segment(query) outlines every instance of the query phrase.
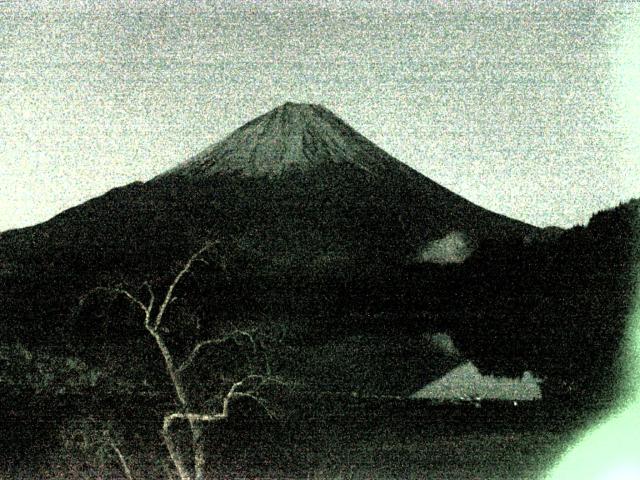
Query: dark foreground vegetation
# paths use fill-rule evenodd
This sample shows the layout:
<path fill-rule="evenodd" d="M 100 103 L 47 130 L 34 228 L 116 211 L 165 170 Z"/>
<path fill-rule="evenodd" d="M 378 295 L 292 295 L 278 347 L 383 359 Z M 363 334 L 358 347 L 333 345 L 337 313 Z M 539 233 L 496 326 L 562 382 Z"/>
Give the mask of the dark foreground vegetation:
<path fill-rule="evenodd" d="M 515 376 L 527 369 L 546 381 L 542 385 L 544 397 L 589 402 L 614 399 L 620 389 L 624 340 L 629 328 L 629 316 L 634 300 L 640 256 L 640 200 L 633 200 L 616 208 L 595 213 L 586 226 L 577 226 L 543 241 L 485 242 L 462 267 L 463 282 L 458 290 L 458 303 L 449 310 L 449 331 L 462 352 L 484 373 L 509 376 Z"/>
<path fill-rule="evenodd" d="M 618 394 L 624 343 L 640 250 L 635 240 L 639 218 L 637 200 L 594 215 L 587 226 L 542 230 L 481 209 L 397 162 L 339 121 L 313 107 L 288 105 L 259 121 L 289 118 L 256 149 L 240 129 L 224 149 L 258 165 L 271 160 L 272 145 L 301 132 L 292 110 L 303 108 L 307 119 L 305 154 L 311 159 L 274 177 L 246 176 L 226 169 L 197 173 L 214 159 L 194 164 L 195 175 L 170 174 L 116 189 L 32 228 L 0 233 L 0 371 L 3 471 L 9 478 L 170 478 L 176 470 L 182 480 L 203 480 L 207 477 L 280 478 L 536 478 L 577 429 L 600 410 L 593 402 L 610 401 Z M 542 380 L 544 404 L 441 405 L 394 400 L 390 396 L 407 396 L 469 359 L 484 373 L 517 377 L 527 370 Z M 432 257 L 431 250 L 451 238 L 463 241 L 463 251 Z M 445 332 L 454 340 L 451 349 L 430 340 L 434 334 Z M 386 394 L 387 400 L 358 400 Z M 321 392 L 350 392 L 345 396 L 325 395 Z"/>
<path fill-rule="evenodd" d="M 341 479 L 386 478 L 491 479 L 535 479 L 550 465 L 572 438 L 574 432 L 591 422 L 597 409 L 579 412 L 538 401 L 521 403 L 516 406 L 511 402 L 437 404 L 421 400 L 361 399 L 344 396 L 326 396 L 292 403 L 307 406 L 292 409 L 275 422 L 246 405 L 237 405 L 230 419 L 207 428 L 205 435 L 208 478 L 262 478 Z M 3 435 L 0 441 L 4 453 L 0 472 L 11 478 L 126 478 L 122 465 L 114 449 L 115 444 L 126 462 L 134 479 L 168 478 L 169 464 L 160 433 L 162 415 L 173 406 L 154 397 L 114 397 L 100 400 L 80 395 L 58 396 L 54 402 L 49 396 L 3 396 Z"/>
<path fill-rule="evenodd" d="M 553 239 L 483 242 L 463 265 L 401 264 L 392 269 L 355 268 L 343 277 L 317 278 L 298 276 L 297 284 L 265 283 L 264 277 L 246 278 L 241 289 L 238 277 L 214 275 L 228 256 L 208 257 L 185 280 L 175 298 L 168 293 L 179 282 L 180 274 L 133 285 L 130 293 L 117 284 L 106 289 L 110 296 L 79 296 L 66 316 L 75 324 L 74 335 L 48 337 L 52 344 L 37 348 L 14 339 L 0 346 L 3 433 L 1 473 L 13 478 L 176 478 L 160 431 L 166 414 L 179 415 L 171 426 L 179 458 L 191 459 L 189 429 L 183 425 L 185 412 L 202 414 L 197 427 L 203 467 L 210 478 L 383 478 L 536 479 L 572 439 L 573 434 L 603 412 L 618 390 L 617 376 L 633 288 L 632 273 L 639 257 L 634 239 L 638 202 L 631 203 L 596 215 L 588 225 L 553 234 Z M 451 368 L 461 357 L 426 359 L 411 365 L 425 333 L 447 331 L 463 353 L 485 372 L 515 376 L 528 369 L 544 379 L 544 402 L 519 404 L 499 403 L 437 405 L 429 402 L 391 399 L 361 400 L 371 394 L 354 381 L 361 380 L 376 392 L 405 384 L 410 393 L 427 382 L 423 365 L 437 365 L 440 372 Z M 262 384 L 237 392 L 269 406 L 235 402 L 231 416 L 208 420 L 220 410 L 224 394 L 241 379 L 281 381 L 283 389 L 256 391 Z M 161 308 L 153 305 L 154 293 L 172 305 L 165 323 L 160 324 Z M 342 372 L 349 390 L 330 387 L 334 372 Z M 322 391 L 350 391 L 349 395 L 321 395 Z M 188 401 L 171 391 L 188 390 Z M 161 339 L 155 346 L 144 330 Z M 178 363 L 166 369 L 167 358 Z"/>
<path fill-rule="evenodd" d="M 636 239 L 638 200 L 595 214 L 588 225 L 518 239 L 484 240 L 463 264 L 443 265 L 409 262 L 377 254 L 371 262 L 359 258 L 338 262 L 326 271 L 307 264 L 271 273 L 256 248 L 239 245 L 236 239 L 223 237 L 208 265 L 200 264 L 182 284 L 169 313 L 171 336 L 176 342 L 194 340 L 188 336 L 198 329 L 198 340 L 222 336 L 235 328 L 259 330 L 274 340 L 267 348 L 276 374 L 315 383 L 321 389 L 377 394 L 410 394 L 468 358 L 484 373 L 516 377 L 527 369 L 542 379 L 545 397 L 597 398 L 615 395 L 627 315 L 633 295 L 635 265 L 640 257 Z M 131 381 L 154 376 L 164 382 L 166 373 L 152 340 L 143 327 L 142 315 L 126 298 L 92 297 L 79 308 L 79 299 L 98 286 L 125 286 L 145 302 L 149 299 L 143 283 L 148 280 L 158 292 L 165 290 L 192 249 L 182 248 L 168 255 L 161 249 L 154 253 L 154 268 L 145 263 L 145 256 L 131 257 L 124 264 L 102 265 L 69 254 L 47 268 L 46 256 L 58 252 L 46 249 L 27 263 L 7 261 L 0 275 L 2 282 L 0 327 L 7 342 L 23 342 L 30 351 L 47 347 L 63 357 L 77 356 L 93 369 L 117 371 Z M 422 336 L 437 332 L 448 332 L 460 352 L 460 357 L 433 348 Z M 210 366 L 228 363 L 224 358 L 203 358 L 202 364 L 218 375 Z M 21 250 L 9 245 L 0 254 Z M 384 367 L 401 364 L 402 369 Z M 361 385 L 349 384 L 361 378 Z M 230 355 L 239 353 L 233 346 Z"/>

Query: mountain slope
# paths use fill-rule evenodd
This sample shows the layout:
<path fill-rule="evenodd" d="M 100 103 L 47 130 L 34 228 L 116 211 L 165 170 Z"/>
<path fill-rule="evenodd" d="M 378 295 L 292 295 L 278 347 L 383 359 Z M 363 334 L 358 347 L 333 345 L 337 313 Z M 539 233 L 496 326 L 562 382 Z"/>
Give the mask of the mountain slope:
<path fill-rule="evenodd" d="M 415 341 L 416 332 L 396 333 L 398 325 L 389 325 L 365 341 L 353 319 L 355 303 L 376 310 L 379 300 L 364 292 L 356 303 L 350 286 L 360 278 L 392 278 L 394 270 L 415 260 L 426 243 L 457 231 L 472 243 L 490 239 L 520 238 L 537 233 L 536 228 L 480 208 L 425 177 L 390 156 L 324 108 L 305 104 L 285 104 L 254 120 L 190 160 L 148 182 L 125 186 L 64 212 L 41 225 L 0 234 L 1 324 L 4 335 L 43 343 L 77 337 L 83 329 L 69 319 L 79 296 L 96 285 L 122 282 L 139 286 L 144 280 L 165 283 L 178 264 L 207 239 L 219 239 L 231 287 L 203 300 L 203 304 L 235 323 L 261 317 L 261 322 L 295 322 L 299 336 L 320 336 L 319 358 L 330 358 L 340 342 L 327 329 L 346 328 L 362 352 L 366 343 L 372 350 L 361 358 L 369 358 L 386 344 L 414 345 L 401 354 L 407 361 L 424 356 L 428 343 Z M 422 363 L 422 372 L 416 364 L 399 371 L 400 377 L 411 377 L 413 383 L 442 374 L 442 368 L 451 368 L 450 355 L 440 363 L 427 351 L 431 367 Z M 340 365 L 322 367 L 330 373 Z M 207 322 L 214 324 L 220 319 L 212 316 Z M 83 334 L 91 340 L 91 327 Z"/>
<path fill-rule="evenodd" d="M 215 144 L 163 175 L 182 175 L 192 177 L 204 177 L 236 171 L 252 176 L 283 174 L 288 168 L 308 169 L 327 163 L 347 165 L 363 170 L 371 175 L 380 176 L 399 170 L 409 173 L 410 169 L 388 155 L 325 108 L 319 105 L 286 103 L 247 123 L 220 142 Z"/>
<path fill-rule="evenodd" d="M 305 270 L 339 269 L 350 263 L 404 263 L 417 257 L 421 248 L 429 242 L 455 232 L 465 235 L 472 243 L 486 238 L 497 239 L 533 235 L 538 229 L 483 209 L 442 187 L 394 159 L 321 107 L 309 105 L 286 104 L 246 124 L 225 139 L 178 167 L 144 184 L 137 183 L 117 189 L 63 213 L 40 225 L 0 234 L 0 261 L 7 265 L 17 262 L 26 262 L 61 272 L 78 264 L 85 269 L 146 271 L 159 268 L 158 259 L 179 259 L 211 235 L 228 239 L 259 257 L 259 270 L 279 275 L 292 269 Z"/>

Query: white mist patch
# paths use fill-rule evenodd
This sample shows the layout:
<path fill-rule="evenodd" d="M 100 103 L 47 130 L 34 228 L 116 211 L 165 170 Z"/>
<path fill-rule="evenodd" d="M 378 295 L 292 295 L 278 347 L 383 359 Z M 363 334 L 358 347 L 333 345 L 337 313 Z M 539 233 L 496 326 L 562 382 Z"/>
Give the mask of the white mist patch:
<path fill-rule="evenodd" d="M 418 258 L 420 262 L 428 262 L 440 264 L 461 263 L 469 257 L 474 249 L 469 238 L 464 232 L 458 231 L 452 231 L 444 237 L 430 242 L 420 251 Z"/>
<path fill-rule="evenodd" d="M 450 355 L 455 356 L 460 355 L 460 353 L 454 344 L 450 336 L 444 333 L 436 333 L 428 336 L 433 347 L 439 351 L 446 353 Z"/>
<path fill-rule="evenodd" d="M 522 377 L 518 379 L 482 375 L 470 361 L 453 370 L 443 377 L 429 384 L 411 396 L 413 398 L 446 400 L 451 399 L 472 398 L 512 400 L 532 400 L 541 398 L 541 392 L 536 378 L 530 372 L 525 372 Z"/>

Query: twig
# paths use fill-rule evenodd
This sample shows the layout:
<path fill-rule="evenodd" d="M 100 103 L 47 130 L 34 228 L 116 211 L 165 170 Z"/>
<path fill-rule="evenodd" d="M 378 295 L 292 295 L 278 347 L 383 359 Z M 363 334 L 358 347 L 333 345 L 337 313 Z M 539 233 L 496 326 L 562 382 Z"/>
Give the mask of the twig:
<path fill-rule="evenodd" d="M 108 430 L 104 430 L 103 433 L 106 437 L 109 443 L 109 444 L 116 454 L 118 458 L 123 470 L 127 480 L 134 480 L 130 469 L 121 451 L 113 439 Z"/>
<path fill-rule="evenodd" d="M 215 243 L 207 242 L 206 244 L 190 257 L 183 267 L 176 276 L 168 289 L 163 302 L 160 307 L 157 315 L 156 315 L 154 328 L 157 329 L 160 325 L 168 305 L 173 297 L 173 292 L 185 274 L 189 272 L 194 262 L 206 251 L 212 247 Z"/>
<path fill-rule="evenodd" d="M 200 352 L 205 348 L 211 346 L 220 345 L 232 340 L 238 345 L 241 345 L 237 338 L 237 337 L 242 336 L 249 338 L 255 353 L 255 342 L 252 335 L 249 332 L 241 330 L 236 330 L 221 338 L 205 340 L 196 344 L 187 357 L 180 365 L 177 369 L 178 372 L 182 372 L 191 366 Z"/>

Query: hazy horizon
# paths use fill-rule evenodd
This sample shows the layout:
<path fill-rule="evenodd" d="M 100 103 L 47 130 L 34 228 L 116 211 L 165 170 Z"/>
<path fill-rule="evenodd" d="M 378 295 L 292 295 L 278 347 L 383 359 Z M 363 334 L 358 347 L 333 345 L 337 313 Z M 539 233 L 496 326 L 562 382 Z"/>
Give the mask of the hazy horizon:
<path fill-rule="evenodd" d="M 222 138 L 246 122 L 287 101 L 322 104 L 390 154 L 444 186 L 483 207 L 539 226 L 554 225 L 566 227 L 586 222 L 592 213 L 640 195 L 640 121 L 640 95 L 640 5 L 618 2 L 558 2 L 537 6 L 535 2 L 363 2 L 264 3 L 243 1 L 207 2 L 146 2 L 71 0 L 63 1 L 7 1 L 0 3 L 1 102 L 0 149 L 0 231 L 34 224 L 120 185 L 156 176 Z"/>

